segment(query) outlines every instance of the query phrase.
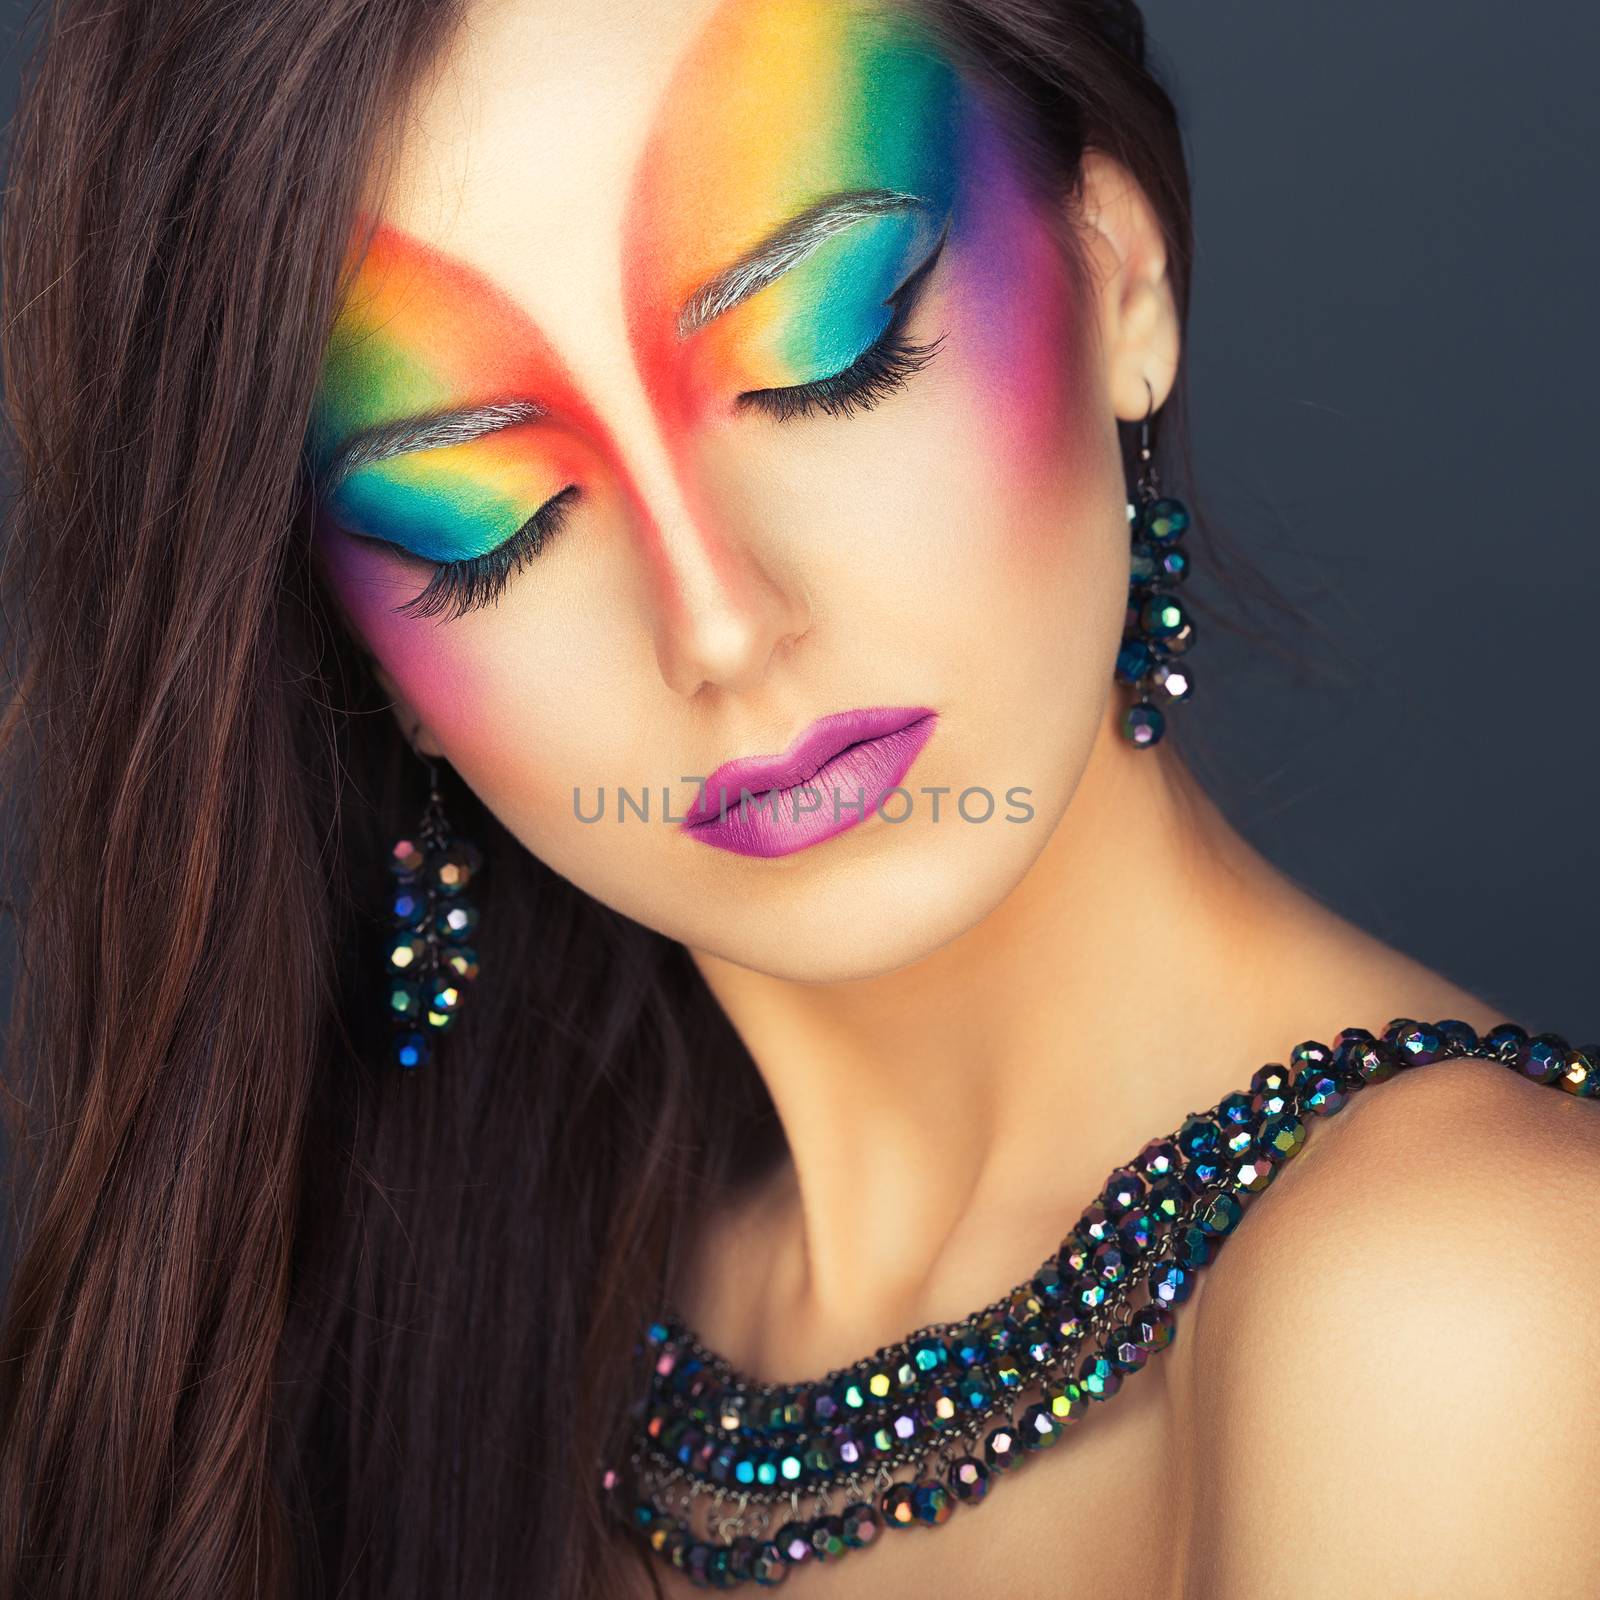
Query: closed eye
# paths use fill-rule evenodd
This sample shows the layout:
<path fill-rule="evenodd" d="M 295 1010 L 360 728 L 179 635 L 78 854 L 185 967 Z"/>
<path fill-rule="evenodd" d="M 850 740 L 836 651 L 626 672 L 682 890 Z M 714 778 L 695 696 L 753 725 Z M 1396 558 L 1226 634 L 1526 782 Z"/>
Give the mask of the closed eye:
<path fill-rule="evenodd" d="M 761 409 L 781 421 L 818 411 L 839 417 L 870 408 L 900 388 L 932 359 L 944 341 L 944 334 L 925 344 L 910 343 L 904 336 L 906 324 L 920 297 L 921 290 L 942 252 L 949 230 L 948 221 L 936 247 L 889 299 L 895 311 L 880 337 L 840 373 L 803 384 L 744 391 L 735 398 L 737 407 Z"/>

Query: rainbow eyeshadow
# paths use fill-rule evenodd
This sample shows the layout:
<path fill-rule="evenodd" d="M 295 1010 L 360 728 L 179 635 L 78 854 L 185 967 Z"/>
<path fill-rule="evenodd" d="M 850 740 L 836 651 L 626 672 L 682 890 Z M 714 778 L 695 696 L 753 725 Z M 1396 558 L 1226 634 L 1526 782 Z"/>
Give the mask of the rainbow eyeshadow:
<path fill-rule="evenodd" d="M 662 394 L 681 393 L 690 409 L 717 406 L 742 390 L 803 384 L 839 374 L 879 338 L 893 316 L 888 298 L 929 256 L 958 208 L 973 135 L 973 105 L 960 75 L 920 25 L 903 13 L 807 0 L 733 0 L 719 8 L 679 66 L 635 177 L 624 266 L 633 337 L 648 379 Z M 866 217 L 811 249 L 796 265 L 688 338 L 687 362 L 674 324 L 679 307 L 700 288 L 799 214 L 835 196 L 884 191 L 917 198 L 920 206 Z"/>
<path fill-rule="evenodd" d="M 499 431 L 468 443 L 420 450 L 378 461 L 350 474 L 327 496 L 327 510 L 339 525 L 354 534 L 391 541 L 430 561 L 446 562 L 484 555 L 506 540 L 563 486 L 551 471 L 546 452 L 529 446 L 527 424 Z"/>
<path fill-rule="evenodd" d="M 331 333 L 307 439 L 307 453 L 327 516 L 351 534 L 390 542 L 427 560 L 444 562 L 485 554 L 500 544 L 570 482 L 579 456 L 571 436 L 554 432 L 538 417 L 470 439 L 370 460 L 327 481 L 347 441 L 367 429 L 540 395 L 540 405 L 559 399 L 570 387 L 558 362 L 522 310 L 477 273 L 388 225 L 379 225 L 362 256 Z"/>

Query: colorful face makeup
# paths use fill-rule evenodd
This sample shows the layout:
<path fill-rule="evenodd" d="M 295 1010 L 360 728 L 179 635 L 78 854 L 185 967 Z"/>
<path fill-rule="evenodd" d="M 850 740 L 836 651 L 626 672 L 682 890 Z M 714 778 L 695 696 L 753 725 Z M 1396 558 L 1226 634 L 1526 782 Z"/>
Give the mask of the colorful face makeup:
<path fill-rule="evenodd" d="M 1066 793 L 1065 769 L 1089 747 L 1120 630 L 1126 537 L 1115 434 L 1079 337 L 1071 274 L 981 90 L 905 12 L 842 0 L 695 0 L 643 11 L 629 0 L 587 0 L 580 13 L 535 1 L 484 7 L 445 74 L 407 117 L 396 181 L 334 330 L 307 448 L 322 485 L 318 546 L 344 611 L 412 718 L 513 833 L 558 872 L 645 924 L 778 967 L 800 959 L 759 889 L 731 910 L 760 863 L 686 840 L 679 828 L 704 775 L 726 762 L 782 751 L 817 720 L 875 706 L 927 706 L 940 720 L 902 782 Z M 871 819 L 765 864 L 792 873 L 850 854 L 852 871 L 806 877 L 794 907 L 887 958 L 962 916 L 1039 846 L 1051 808 L 1041 803 L 1041 827 L 971 830 Z M 885 907 L 903 902 L 906 870 L 945 874 L 918 919 L 860 915 L 878 873 Z M 598 792 L 652 792 L 656 822 L 587 827 Z M 454 587 L 448 616 L 414 603 L 443 577 Z M 803 959 L 847 959 L 844 941 Z"/>

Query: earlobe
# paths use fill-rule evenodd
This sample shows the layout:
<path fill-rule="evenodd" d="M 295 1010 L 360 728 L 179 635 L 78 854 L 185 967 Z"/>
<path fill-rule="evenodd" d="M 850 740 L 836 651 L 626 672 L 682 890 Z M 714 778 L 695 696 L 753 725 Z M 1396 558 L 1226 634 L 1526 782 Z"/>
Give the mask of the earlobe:
<path fill-rule="evenodd" d="M 432 758 L 441 758 L 443 753 L 431 731 L 421 719 L 418 713 L 375 657 L 369 657 L 369 664 L 376 680 L 390 703 L 390 709 L 403 735 L 418 754 Z"/>
<path fill-rule="evenodd" d="M 1129 422 L 1144 417 L 1153 396 L 1156 409 L 1165 403 L 1176 379 L 1181 344 L 1176 303 L 1167 269 L 1167 247 L 1159 219 L 1137 181 L 1122 164 L 1102 152 L 1090 150 L 1085 154 L 1078 213 L 1092 257 L 1108 390 L 1116 417 Z"/>

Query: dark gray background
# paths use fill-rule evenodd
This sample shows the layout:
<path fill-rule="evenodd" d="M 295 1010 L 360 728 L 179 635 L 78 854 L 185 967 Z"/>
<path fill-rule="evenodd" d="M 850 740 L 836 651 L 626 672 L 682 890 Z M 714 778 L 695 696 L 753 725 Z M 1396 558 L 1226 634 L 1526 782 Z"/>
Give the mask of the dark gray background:
<path fill-rule="evenodd" d="M 1322 630 L 1287 629 L 1302 667 L 1212 625 L 1197 637 L 1195 703 L 1179 709 L 1201 774 L 1240 825 L 1279 865 L 1336 908 L 1505 1007 L 1506 1015 L 1586 1041 L 1600 1035 L 1595 904 L 1600 878 L 1594 793 L 1599 775 L 1600 540 L 1588 474 L 1598 322 L 1590 289 L 1597 241 L 1594 156 L 1600 105 L 1592 83 L 1600 36 L 1595 8 L 1538 0 L 1512 8 L 1471 0 L 1406 5 L 1359 0 L 1323 7 L 1272 0 L 1149 0 L 1151 36 L 1190 133 L 1200 246 L 1189 354 L 1200 494 L 1209 512 Z M 25 8 L 0 2 L 11 42 Z M 3 92 L 8 115 L 16 51 L 6 50 Z"/>

